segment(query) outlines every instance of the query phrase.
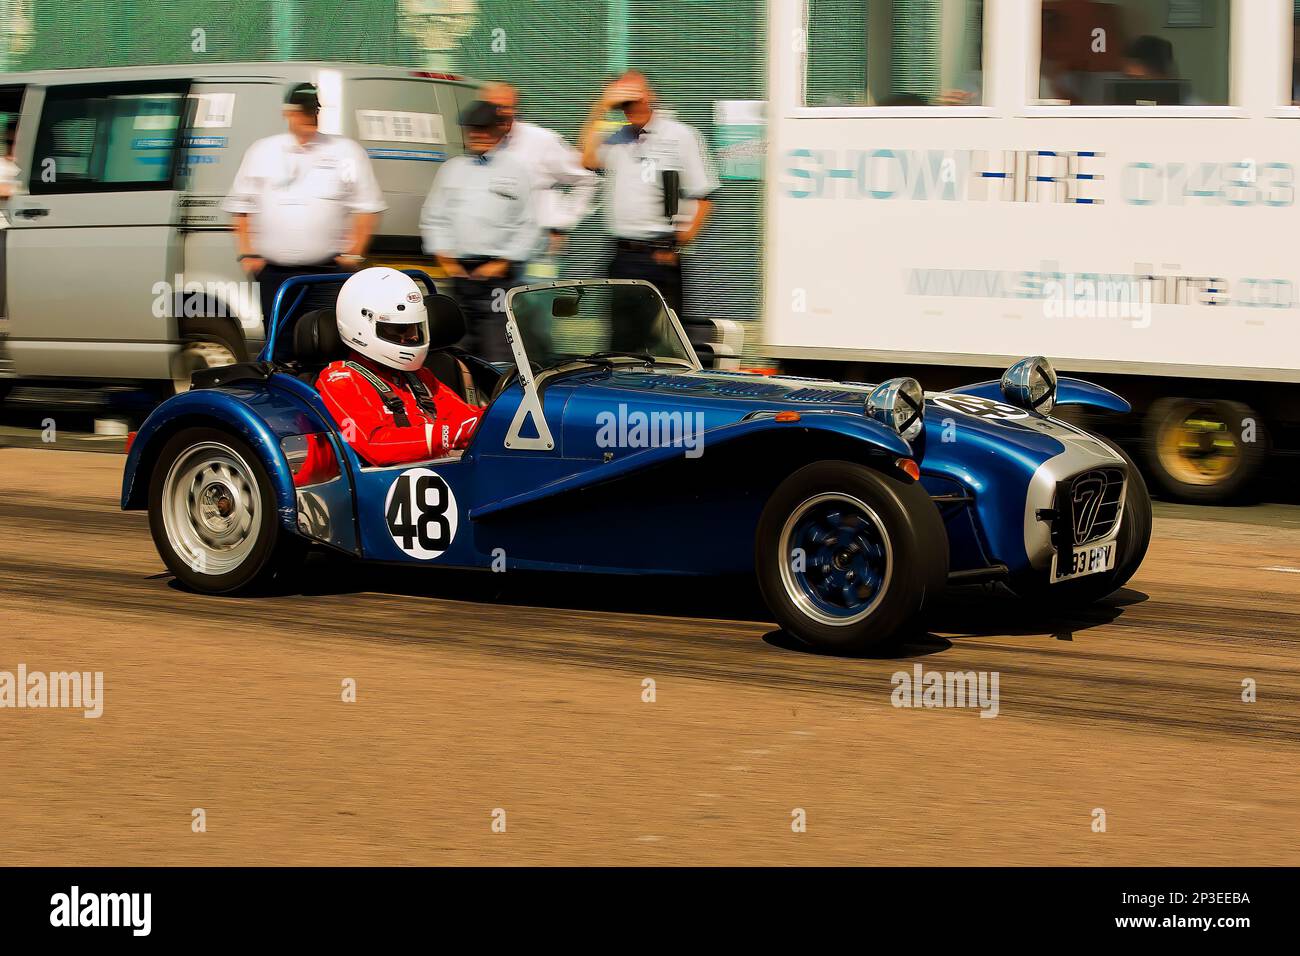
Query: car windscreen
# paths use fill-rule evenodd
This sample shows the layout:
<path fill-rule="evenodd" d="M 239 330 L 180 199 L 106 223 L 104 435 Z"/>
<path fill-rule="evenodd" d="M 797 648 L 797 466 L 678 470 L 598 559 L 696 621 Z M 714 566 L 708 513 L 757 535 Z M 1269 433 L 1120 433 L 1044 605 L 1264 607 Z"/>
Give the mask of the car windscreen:
<path fill-rule="evenodd" d="M 611 356 L 645 357 L 674 364 L 695 365 L 694 361 L 660 295 L 652 287 L 638 284 L 601 283 L 554 286 L 516 292 L 510 300 L 510 310 L 518 325 L 529 360 L 545 369 L 584 359 Z"/>

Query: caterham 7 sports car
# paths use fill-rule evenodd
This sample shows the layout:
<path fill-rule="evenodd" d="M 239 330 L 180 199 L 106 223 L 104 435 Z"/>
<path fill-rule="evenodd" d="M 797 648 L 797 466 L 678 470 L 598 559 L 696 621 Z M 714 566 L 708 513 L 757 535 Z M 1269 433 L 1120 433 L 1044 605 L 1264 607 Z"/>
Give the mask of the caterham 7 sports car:
<path fill-rule="evenodd" d="M 703 369 L 679 321 L 653 286 L 634 280 L 563 282 L 513 289 L 505 301 L 512 366 L 492 365 L 455 347 L 466 329 L 459 308 L 421 272 L 409 272 L 428 292 L 431 372 L 483 413 L 468 447 L 434 460 L 380 468 L 359 457 L 313 387 L 324 365 L 347 355 L 331 310 L 305 307 L 342 279 L 324 276 L 291 279 L 278 294 L 264 350 L 256 362 L 195 372 L 192 389 L 156 407 L 132 440 L 121 495 L 124 509 L 148 509 L 152 537 L 166 566 L 187 588 L 221 594 L 265 588 L 293 571 L 310 545 L 368 561 L 486 569 L 539 569 L 600 574 L 719 575 L 753 573 L 773 616 L 790 635 L 819 649 L 855 653 L 879 648 L 907 633 L 928 601 L 949 583 L 1000 580 L 1021 597 L 1061 606 L 1095 602 L 1134 575 L 1148 547 L 1152 517 L 1147 490 L 1131 460 L 1115 446 L 1051 416 L 1054 406 L 1079 405 L 1124 413 L 1128 403 L 1104 388 L 1058 375 L 1043 357 L 1025 358 L 998 380 L 931 394 L 907 376 L 875 385 Z"/>

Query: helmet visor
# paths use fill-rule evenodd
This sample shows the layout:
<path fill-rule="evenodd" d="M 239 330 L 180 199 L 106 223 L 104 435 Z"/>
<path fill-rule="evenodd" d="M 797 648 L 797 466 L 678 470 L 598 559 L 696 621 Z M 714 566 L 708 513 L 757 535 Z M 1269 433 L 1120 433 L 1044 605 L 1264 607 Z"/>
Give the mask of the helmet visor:
<path fill-rule="evenodd" d="M 392 322 L 376 321 L 375 326 L 376 337 L 383 341 L 404 346 L 420 346 L 426 343 L 425 322 L 392 323 Z"/>

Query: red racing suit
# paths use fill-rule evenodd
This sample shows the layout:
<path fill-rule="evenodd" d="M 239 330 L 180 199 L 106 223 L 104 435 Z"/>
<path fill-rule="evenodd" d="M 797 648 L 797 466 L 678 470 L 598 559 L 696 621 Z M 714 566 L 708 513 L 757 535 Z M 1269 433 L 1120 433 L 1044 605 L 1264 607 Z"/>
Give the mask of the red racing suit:
<path fill-rule="evenodd" d="M 377 467 L 439 458 L 450 449 L 466 447 L 483 409 L 467 403 L 423 366 L 415 372 L 400 372 L 353 353 L 352 359 L 330 363 L 317 379 L 317 390 L 347 441 L 364 461 Z"/>

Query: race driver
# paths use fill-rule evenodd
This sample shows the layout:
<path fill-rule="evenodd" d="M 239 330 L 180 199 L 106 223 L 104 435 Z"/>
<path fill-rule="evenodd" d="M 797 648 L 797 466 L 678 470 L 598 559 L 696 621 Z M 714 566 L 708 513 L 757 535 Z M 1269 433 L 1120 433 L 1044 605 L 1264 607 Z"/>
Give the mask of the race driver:
<path fill-rule="evenodd" d="M 376 267 L 363 270 L 350 277 L 339 292 L 335 311 L 340 337 L 351 353 L 348 359 L 328 364 L 317 380 L 317 390 L 352 448 L 369 464 L 382 467 L 443 457 L 449 450 L 466 447 L 483 409 L 465 402 L 424 367 L 430 341 L 426 306 L 420 289 L 411 277 L 391 268 Z"/>

